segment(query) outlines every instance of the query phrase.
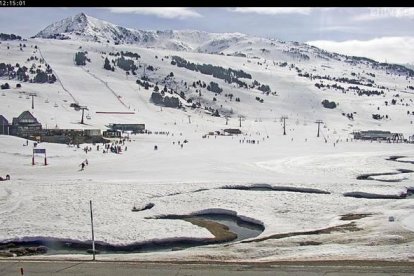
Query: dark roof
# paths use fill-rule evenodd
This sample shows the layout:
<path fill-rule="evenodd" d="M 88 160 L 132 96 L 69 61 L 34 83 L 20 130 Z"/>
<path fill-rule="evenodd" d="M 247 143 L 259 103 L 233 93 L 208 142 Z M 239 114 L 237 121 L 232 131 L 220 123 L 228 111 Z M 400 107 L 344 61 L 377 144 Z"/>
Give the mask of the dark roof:
<path fill-rule="evenodd" d="M 33 122 L 30 123 L 39 123 L 35 117 L 28 111 L 24 111 L 18 117 L 13 118 L 13 125 L 18 124 L 23 121 L 28 120 Z M 26 121 L 25 123 L 27 123 Z"/>
<path fill-rule="evenodd" d="M 367 130 L 369 131 L 364 131 L 356 132 L 355 135 L 365 138 L 391 138 L 396 134 L 389 131 L 373 130 Z"/>
<path fill-rule="evenodd" d="M 373 130 L 368 130 L 366 131 L 361 131 L 361 134 L 391 134 L 391 132 L 389 131 Z"/>
<path fill-rule="evenodd" d="M 108 127 L 121 126 L 142 126 L 146 124 L 142 123 L 111 123 L 113 124 L 109 124 Z"/>
<path fill-rule="evenodd" d="M 232 133 L 236 133 L 241 134 L 241 130 L 236 128 L 237 129 L 224 129 L 224 132 Z"/>
<path fill-rule="evenodd" d="M 0 125 L 8 125 L 9 124 L 7 119 L 2 115 L 0 115 Z"/>

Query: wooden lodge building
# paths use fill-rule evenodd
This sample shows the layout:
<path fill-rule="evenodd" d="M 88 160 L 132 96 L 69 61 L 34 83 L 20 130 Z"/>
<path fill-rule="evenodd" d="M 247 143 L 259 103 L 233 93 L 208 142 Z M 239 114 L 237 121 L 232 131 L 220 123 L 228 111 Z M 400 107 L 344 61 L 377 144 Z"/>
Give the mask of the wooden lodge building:
<path fill-rule="evenodd" d="M 38 136 L 42 134 L 42 126 L 34 116 L 28 111 L 25 111 L 22 113 L 17 117 L 13 118 L 12 123 L 12 124 L 9 128 L 9 134 L 12 135 L 21 137 L 25 138 L 29 138 L 34 136 Z"/>

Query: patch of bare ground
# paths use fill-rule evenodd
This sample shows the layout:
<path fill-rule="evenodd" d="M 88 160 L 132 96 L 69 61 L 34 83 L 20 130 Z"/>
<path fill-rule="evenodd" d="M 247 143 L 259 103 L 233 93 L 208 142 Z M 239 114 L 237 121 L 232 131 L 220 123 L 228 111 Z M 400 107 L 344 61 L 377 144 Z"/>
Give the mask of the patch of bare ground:
<path fill-rule="evenodd" d="M 300 242 L 299 245 L 302 246 L 308 246 L 317 245 L 321 245 L 322 243 L 323 242 L 311 241 L 302 241 L 304 242 Z"/>
<path fill-rule="evenodd" d="M 399 160 L 397 159 L 408 157 L 406 156 L 391 156 L 385 160 L 400 162 L 403 163 L 407 163 L 414 164 L 414 161 L 406 160 Z"/>
<path fill-rule="evenodd" d="M 312 235 L 329 234 L 335 232 L 351 232 L 360 231 L 364 229 L 357 227 L 356 223 L 354 222 L 349 222 L 351 223 L 321 229 L 309 231 L 298 232 L 294 232 L 278 234 L 273 235 L 266 237 L 255 239 L 240 242 L 243 243 L 259 242 L 271 239 L 279 239 L 296 236 L 307 235 Z"/>
<path fill-rule="evenodd" d="M 372 176 L 379 176 L 394 175 L 410 173 L 413 173 L 414 171 L 413 170 L 405 169 L 397 169 L 397 172 L 376 173 L 362 174 L 356 177 L 357 180 L 372 180 L 383 181 L 387 182 L 389 180 L 383 180 L 373 179 Z M 404 161 L 396 161 L 398 162 L 402 162 Z M 403 162 L 405 163 L 407 163 L 407 162 Z M 390 180 L 393 181 L 395 180 Z"/>
<path fill-rule="evenodd" d="M 374 214 L 370 213 L 362 213 L 358 214 L 348 213 L 350 214 L 341 215 L 340 221 L 341 220 L 346 220 L 344 221 L 352 220 L 356 220 L 371 216 Z"/>
<path fill-rule="evenodd" d="M 19 246 L 12 243 L 8 243 L 10 244 L 1 245 L 0 248 L 0 257 L 8 257 L 23 256 L 38 255 L 47 253 L 48 249 L 46 246 Z"/>
<path fill-rule="evenodd" d="M 198 218 L 190 217 L 188 218 L 184 218 L 183 220 L 187 221 L 195 225 L 205 228 L 216 237 L 212 239 L 214 240 L 213 241 L 218 243 L 231 241 L 237 238 L 237 234 L 233 233 L 234 232 L 229 231 L 229 227 L 227 226 L 213 221 L 200 219 Z"/>
<path fill-rule="evenodd" d="M 154 207 L 156 205 L 153 203 L 149 203 L 144 206 L 139 208 L 138 208 L 134 205 L 133 209 L 131 210 L 134 212 L 144 211 L 150 209 Z"/>

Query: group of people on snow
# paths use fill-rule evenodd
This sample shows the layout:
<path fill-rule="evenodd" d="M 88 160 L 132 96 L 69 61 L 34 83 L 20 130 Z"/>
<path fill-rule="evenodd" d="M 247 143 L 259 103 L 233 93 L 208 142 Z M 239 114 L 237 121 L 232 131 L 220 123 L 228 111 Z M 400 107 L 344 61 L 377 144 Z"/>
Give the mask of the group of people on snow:
<path fill-rule="evenodd" d="M 132 141 L 126 138 L 122 138 L 124 139 L 116 140 L 115 142 L 109 143 L 104 143 L 100 146 L 101 145 L 96 145 L 96 150 L 99 152 L 101 148 L 103 153 L 108 153 L 110 152 L 119 154 L 123 151 L 127 151 L 127 146 L 125 146 L 125 141 Z M 88 164 L 88 160 L 86 158 L 79 166 L 81 167 L 80 171 L 83 171 Z M 92 147 L 88 146 L 84 146 L 83 150 L 86 154 L 90 151 L 92 151 Z"/>

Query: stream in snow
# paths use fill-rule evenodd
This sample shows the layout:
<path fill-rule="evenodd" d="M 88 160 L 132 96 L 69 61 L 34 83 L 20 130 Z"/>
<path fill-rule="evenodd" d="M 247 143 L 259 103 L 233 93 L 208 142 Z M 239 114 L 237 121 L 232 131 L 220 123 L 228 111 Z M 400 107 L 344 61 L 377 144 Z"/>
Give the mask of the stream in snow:
<path fill-rule="evenodd" d="M 109 254 L 118 253 L 122 254 L 127 253 L 137 253 L 163 251 L 172 251 L 185 249 L 191 247 L 212 244 L 234 242 L 256 237 L 264 231 L 264 227 L 261 225 L 245 221 L 236 216 L 220 214 L 204 214 L 200 215 L 193 215 L 188 217 L 204 220 L 216 222 L 227 226 L 231 232 L 237 234 L 237 238 L 231 241 L 219 242 L 206 239 L 194 239 L 186 237 L 182 238 L 178 237 L 174 240 L 163 240 L 146 242 L 126 245 L 116 245 L 102 244 L 97 241 L 95 245 L 98 252 L 102 254 Z M 71 242 L 62 240 L 42 239 L 24 242 L 12 242 L 17 246 L 25 246 L 25 247 L 42 245 L 48 247 L 47 255 L 68 254 L 85 254 L 88 249 L 92 247 L 91 242 Z M 173 219 L 185 219 L 184 218 L 170 218 Z"/>

